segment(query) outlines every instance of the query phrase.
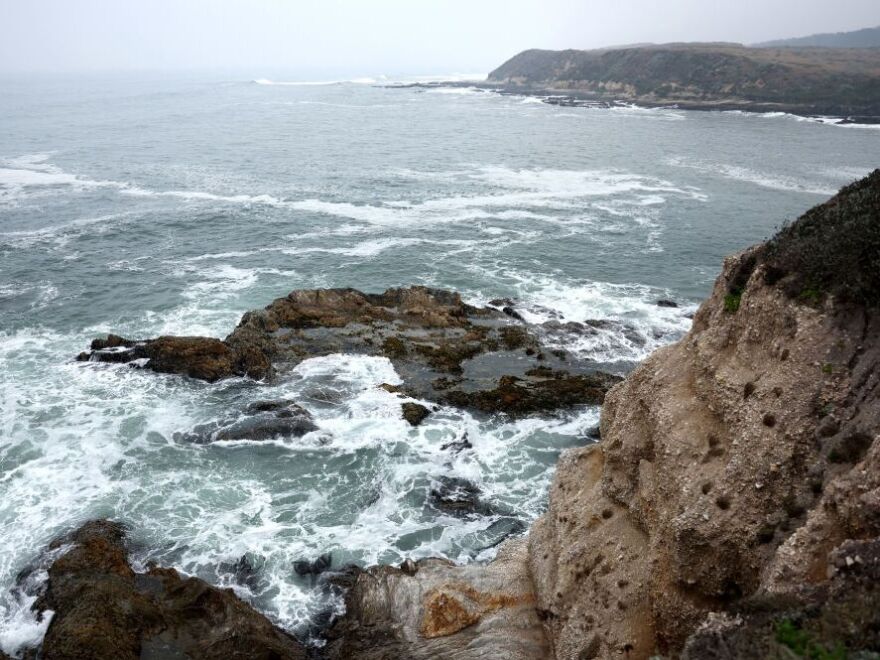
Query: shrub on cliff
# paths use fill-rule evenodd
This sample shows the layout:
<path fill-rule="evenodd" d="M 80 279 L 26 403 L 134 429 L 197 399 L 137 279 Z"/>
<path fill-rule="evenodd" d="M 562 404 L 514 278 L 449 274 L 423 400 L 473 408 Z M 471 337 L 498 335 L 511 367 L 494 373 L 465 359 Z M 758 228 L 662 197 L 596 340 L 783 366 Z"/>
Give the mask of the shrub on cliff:
<path fill-rule="evenodd" d="M 829 201 L 811 209 L 797 220 L 787 225 L 761 249 L 756 261 L 766 264 L 766 279 L 769 284 L 779 284 L 790 297 L 809 303 L 814 302 L 829 294 L 843 301 L 875 307 L 880 305 L 880 168 L 866 177 L 844 188 Z"/>

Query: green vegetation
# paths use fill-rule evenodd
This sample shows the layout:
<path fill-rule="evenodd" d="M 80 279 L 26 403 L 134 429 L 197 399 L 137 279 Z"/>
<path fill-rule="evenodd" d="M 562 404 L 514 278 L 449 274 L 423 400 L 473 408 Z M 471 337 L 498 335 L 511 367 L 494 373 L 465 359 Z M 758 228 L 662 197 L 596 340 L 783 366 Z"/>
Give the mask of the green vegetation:
<path fill-rule="evenodd" d="M 742 294 L 741 292 L 733 292 L 726 295 L 724 299 L 724 309 L 726 312 L 733 313 L 737 312 L 740 306 Z"/>
<path fill-rule="evenodd" d="M 845 648 L 841 643 L 835 644 L 833 649 L 829 650 L 823 645 L 816 642 L 808 632 L 802 629 L 790 619 L 783 619 L 776 625 L 776 641 L 793 651 L 797 656 L 814 660 L 847 660 L 847 653 Z"/>
<path fill-rule="evenodd" d="M 876 170 L 867 177 L 842 189 L 833 199 L 810 210 L 797 220 L 783 228 L 757 255 L 757 261 L 766 264 L 766 280 L 768 284 L 779 284 L 789 297 L 807 303 L 816 303 L 827 293 L 843 301 L 874 307 L 880 306 L 880 170 Z"/>
<path fill-rule="evenodd" d="M 825 374 L 829 375 L 833 373 L 833 365 L 829 363 L 824 363 L 821 368 L 823 374 Z"/>

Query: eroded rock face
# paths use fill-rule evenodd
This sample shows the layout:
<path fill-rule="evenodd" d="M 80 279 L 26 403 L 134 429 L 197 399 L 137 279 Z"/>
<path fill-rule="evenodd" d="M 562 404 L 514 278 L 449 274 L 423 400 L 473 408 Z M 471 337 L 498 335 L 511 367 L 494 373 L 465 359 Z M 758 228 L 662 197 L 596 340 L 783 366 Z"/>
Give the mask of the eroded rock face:
<path fill-rule="evenodd" d="M 159 372 L 180 374 L 211 381 L 234 376 L 247 376 L 259 379 L 271 377 L 275 371 L 289 369 L 305 359 L 336 353 L 368 354 L 388 357 L 404 380 L 402 391 L 413 397 L 439 401 L 488 413 L 530 414 L 572 405 L 601 403 L 605 390 L 619 378 L 597 372 L 590 365 L 577 362 L 561 351 L 547 351 L 517 315 L 491 308 L 477 308 L 463 303 L 457 293 L 423 287 L 389 289 L 382 294 L 367 294 L 351 289 L 298 290 L 269 304 L 265 309 L 248 312 L 226 340 L 195 337 L 166 337 L 136 342 L 113 335 L 93 341 L 91 351 L 80 355 L 78 359 L 108 362 L 132 362 Z"/>
<path fill-rule="evenodd" d="M 136 574 L 128 563 L 124 528 L 116 523 L 100 520 L 89 522 L 71 534 L 53 543 L 50 548 L 71 547 L 50 566 L 47 588 L 34 607 L 38 612 L 55 611 L 42 646 L 40 657 L 50 660 L 85 658 L 122 660 L 144 658 L 182 658 L 205 659 L 251 658 L 263 660 L 306 659 L 305 648 L 235 596 L 231 590 L 218 589 L 196 578 L 183 578 L 175 570 L 152 566 L 146 573 Z"/>
<path fill-rule="evenodd" d="M 444 560 L 432 559 L 404 563 L 400 568 L 374 567 L 364 571 L 356 570 L 349 577 L 350 585 L 346 598 L 346 615 L 334 623 L 328 632 L 325 657 L 331 660 L 405 658 L 412 660 L 446 658 L 465 660 L 481 658 L 504 658 L 508 660 L 544 660 L 550 652 L 534 606 L 535 600 L 526 565 L 526 551 L 524 539 L 510 541 L 500 548 L 497 559 L 488 565 L 457 566 Z"/>
<path fill-rule="evenodd" d="M 601 423 L 601 444 L 567 452 L 560 461 L 551 491 L 549 510 L 534 526 L 529 536 L 530 563 L 540 607 L 558 660 L 614 657 L 647 658 L 657 653 L 676 655 L 689 643 L 692 657 L 773 657 L 761 655 L 703 655 L 712 638 L 745 644 L 749 630 L 773 630 L 790 610 L 807 618 L 797 624 L 814 635 L 827 624 L 804 603 L 830 603 L 828 612 L 852 613 L 853 628 L 841 642 L 864 649 L 875 621 L 848 596 L 841 580 L 838 556 L 855 556 L 851 543 L 874 542 L 880 534 L 880 315 L 876 309 L 841 302 L 832 295 L 808 302 L 793 296 L 768 269 L 757 248 L 728 260 L 711 296 L 700 308 L 691 331 L 680 343 L 657 351 L 606 396 Z M 846 217 L 846 191 L 831 210 Z M 687 641 L 712 612 L 719 613 L 695 639 Z M 877 597 L 865 589 L 857 592 L 869 603 Z M 763 619 L 747 611 L 763 606 Z M 876 175 L 864 185 L 880 185 Z"/>

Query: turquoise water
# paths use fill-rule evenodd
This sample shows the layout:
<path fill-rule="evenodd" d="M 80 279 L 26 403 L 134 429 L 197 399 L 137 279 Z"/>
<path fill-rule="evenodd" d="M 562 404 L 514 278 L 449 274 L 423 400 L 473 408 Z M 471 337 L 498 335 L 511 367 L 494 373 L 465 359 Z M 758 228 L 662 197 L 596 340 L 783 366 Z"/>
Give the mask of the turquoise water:
<path fill-rule="evenodd" d="M 134 337 L 169 333 L 226 336 L 242 314 L 296 288 L 353 286 L 368 291 L 419 283 L 459 290 L 470 303 L 511 296 L 531 322 L 611 319 L 621 324 L 590 337 L 554 334 L 551 338 L 604 367 L 624 372 L 654 349 L 683 335 L 697 302 L 708 293 L 723 256 L 769 236 L 775 228 L 879 164 L 880 130 L 831 126 L 787 116 L 634 109 L 571 109 L 468 89 L 387 89 L 363 83 L 304 85 L 212 79 L 48 78 L 0 79 L 0 616 L 0 646 L 9 652 L 39 639 L 43 629 L 26 612 L 33 594 L 11 591 L 17 574 L 53 536 L 91 517 L 110 516 L 129 523 L 142 562 L 151 558 L 219 584 L 229 585 L 286 628 L 298 631 L 329 599 L 292 569 L 293 562 L 331 552 L 334 564 L 388 562 L 438 554 L 463 562 L 489 558 L 498 535 L 540 515 L 558 451 L 584 443 L 599 414 L 595 407 L 511 423 L 444 409 L 413 430 L 399 417 L 399 401 L 375 385 L 397 379 L 389 362 L 376 358 L 333 356 L 303 363 L 294 373 L 270 385 L 235 380 L 213 385 L 119 367 L 71 361 L 94 336 L 111 331 Z M 174 440 L 173 434 L 244 408 L 250 400 L 291 397 L 313 412 L 321 431 L 294 441 L 195 446 Z M 447 475 L 477 483 L 494 513 L 462 519 L 435 511 L 426 500 L 432 483 Z M 245 555 L 258 579 L 239 585 L 229 567 Z M 466 433 L 474 447 L 453 457 L 439 446 Z M 677 300 L 679 308 L 656 307 L 659 297 Z"/>

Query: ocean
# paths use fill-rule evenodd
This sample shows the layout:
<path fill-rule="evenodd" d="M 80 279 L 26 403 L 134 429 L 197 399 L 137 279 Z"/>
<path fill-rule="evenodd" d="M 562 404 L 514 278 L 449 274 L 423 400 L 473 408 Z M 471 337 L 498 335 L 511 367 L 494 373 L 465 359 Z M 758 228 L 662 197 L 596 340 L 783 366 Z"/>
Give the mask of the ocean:
<path fill-rule="evenodd" d="M 296 573 L 293 562 L 331 555 L 332 565 L 388 563 L 434 555 L 462 562 L 489 560 L 505 535 L 523 531 L 542 512 L 557 456 L 566 448 L 586 443 L 600 416 L 596 406 L 514 421 L 443 408 L 414 429 L 401 418 L 398 398 L 376 386 L 400 380 L 385 358 L 337 355 L 309 360 L 269 384 L 236 379 L 213 384 L 73 358 L 95 337 L 110 332 L 136 338 L 170 334 L 226 336 L 244 313 L 298 288 L 353 287 L 370 292 L 414 284 L 454 289 L 473 305 L 508 297 L 537 328 L 604 319 L 593 334 L 555 333 L 547 337 L 606 370 L 624 374 L 652 351 L 683 336 L 727 255 L 771 236 L 779 226 L 879 165 L 880 129 L 837 125 L 787 115 L 635 108 L 570 108 L 464 87 L 388 87 L 371 80 L 318 83 L 144 74 L 0 79 L 0 647 L 9 652 L 39 641 L 48 622 L 36 622 L 29 611 L 38 584 L 16 581 L 51 539 L 90 518 L 109 517 L 129 525 L 137 566 L 154 561 L 233 589 L 284 628 L 303 635 L 312 619 L 340 603 L 310 576 Z M 296 440 L 186 443 L 178 435 L 259 399 L 292 398 L 312 413 L 320 429 Z M 491 510 L 461 518 L 431 507 L 429 492 L 445 476 L 475 483 Z M 453 456 L 439 447 L 466 435 L 473 448 Z"/>

